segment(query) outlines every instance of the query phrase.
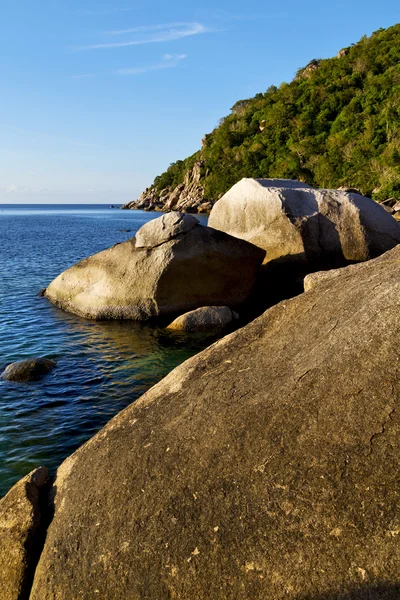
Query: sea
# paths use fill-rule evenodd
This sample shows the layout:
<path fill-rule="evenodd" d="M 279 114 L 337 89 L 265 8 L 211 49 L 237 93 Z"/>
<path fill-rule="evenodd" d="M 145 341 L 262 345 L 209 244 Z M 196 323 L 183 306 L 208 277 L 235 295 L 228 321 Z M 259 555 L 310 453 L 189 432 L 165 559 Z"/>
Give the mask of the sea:
<path fill-rule="evenodd" d="M 57 367 L 41 381 L 24 384 L 0 380 L 0 498 L 4 495 L 15 482 L 39 465 L 47 466 L 52 473 L 62 461 L 106 424 L 114 415 L 134 401 L 175 367 L 216 340 L 216 336 L 174 333 L 155 326 L 130 322 L 94 322 L 62 311 L 38 295 L 59 273 L 86 257 L 132 237 L 142 225 L 161 214 L 131 210 L 121 210 L 102 205 L 4 205 L 0 207 L 0 373 L 9 363 L 33 357 L 45 357 L 57 360 Z M 201 223 L 206 224 L 208 217 L 200 216 Z"/>

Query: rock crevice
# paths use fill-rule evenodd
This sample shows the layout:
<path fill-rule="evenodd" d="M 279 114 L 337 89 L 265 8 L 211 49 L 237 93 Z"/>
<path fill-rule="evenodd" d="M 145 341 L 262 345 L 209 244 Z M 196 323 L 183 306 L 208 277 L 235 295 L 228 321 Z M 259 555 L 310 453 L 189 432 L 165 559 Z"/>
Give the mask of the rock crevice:
<path fill-rule="evenodd" d="M 36 567 L 39 561 L 45 542 L 47 530 L 53 516 L 53 510 L 49 501 L 49 492 L 52 483 L 48 478 L 48 470 L 44 467 L 39 467 L 18 482 L 0 501 L 0 596 L 1 600 L 29 600 Z"/>

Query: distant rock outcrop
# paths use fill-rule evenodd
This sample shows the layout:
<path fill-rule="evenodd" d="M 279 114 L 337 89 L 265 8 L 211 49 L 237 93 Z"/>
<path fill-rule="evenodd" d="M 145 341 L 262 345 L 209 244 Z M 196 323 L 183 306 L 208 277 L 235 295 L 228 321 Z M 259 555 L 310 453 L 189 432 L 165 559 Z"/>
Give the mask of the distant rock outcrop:
<path fill-rule="evenodd" d="M 284 180 L 258 179 L 243 179 L 225 194 L 213 208 L 209 220 L 209 226 L 250 242 L 266 250 L 266 262 L 297 263 L 313 271 L 318 264 L 322 268 L 343 266 L 351 262 L 364 261 L 379 255 L 400 243 L 400 226 L 378 203 L 357 193 L 324 189 L 316 190 L 300 182 Z"/>
<path fill-rule="evenodd" d="M 313 59 L 303 68 L 299 70 L 295 78 L 295 82 L 297 79 L 297 81 L 302 78 L 310 78 L 315 71 L 319 69 L 321 60 L 315 59 Z"/>
<path fill-rule="evenodd" d="M 140 209 L 148 211 L 176 211 L 194 213 L 206 213 L 210 211 L 214 202 L 204 200 L 204 189 L 200 182 L 203 164 L 200 160 L 187 172 L 183 183 L 173 188 L 168 186 L 159 192 L 154 185 L 146 189 L 138 199 L 122 206 L 122 209 Z"/>
<path fill-rule="evenodd" d="M 182 365 L 116 417 L 109 424 L 61 465 L 55 481 L 55 516 L 47 532 L 45 545 L 35 575 L 30 600 L 149 599 L 153 600 L 188 599 L 295 600 L 344 599 L 393 600 L 399 597 L 400 566 L 399 523 L 400 501 L 400 380 L 399 376 L 400 246 L 374 260 L 350 268 L 336 280 L 322 282 L 305 294 L 278 304 L 246 327 L 226 337 Z"/>
<path fill-rule="evenodd" d="M 337 54 L 337 58 L 339 58 L 339 59 L 343 58 L 349 54 L 350 49 L 349 47 L 345 47 L 340 50 L 339 51 Z"/>
<path fill-rule="evenodd" d="M 249 243 L 208 227 L 201 226 L 195 217 L 178 213 L 169 213 L 144 225 L 137 233 L 136 237 L 83 260 L 61 274 L 48 286 L 45 295 L 49 300 L 64 310 L 92 319 L 129 319 L 142 321 L 166 315 L 178 314 L 206 305 L 227 305 L 238 307 L 247 299 L 254 285 L 257 273 L 265 255 L 265 251 Z"/>

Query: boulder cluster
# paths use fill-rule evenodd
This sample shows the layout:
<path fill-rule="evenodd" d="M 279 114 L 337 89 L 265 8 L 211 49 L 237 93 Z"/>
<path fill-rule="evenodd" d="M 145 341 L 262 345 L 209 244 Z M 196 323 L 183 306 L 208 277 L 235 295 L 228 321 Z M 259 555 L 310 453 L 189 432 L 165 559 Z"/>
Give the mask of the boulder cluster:
<path fill-rule="evenodd" d="M 127 203 L 120 208 L 124 209 L 139 209 L 147 211 L 169 211 L 171 210 L 192 213 L 209 213 L 214 203 L 204 199 L 204 189 L 200 182 L 203 166 L 202 160 L 194 164 L 193 168 L 186 173 L 183 183 L 176 186 L 168 186 L 159 191 L 155 186 L 151 186 L 144 191 L 137 200 Z"/>
<path fill-rule="evenodd" d="M 194 215 L 177 212 L 170 212 L 146 224 L 137 232 L 136 237 L 83 260 L 58 276 L 45 290 L 44 295 L 60 308 L 90 319 L 128 319 L 144 321 L 170 316 L 178 317 L 184 313 L 204 307 L 217 306 L 239 311 L 254 298 L 257 282 L 263 281 L 264 288 L 277 288 L 293 279 L 303 279 L 309 272 L 339 267 L 373 258 L 392 248 L 400 242 L 400 226 L 384 208 L 372 200 L 352 191 L 336 190 L 315 190 L 306 184 L 291 180 L 243 179 L 221 198 L 212 209 L 207 227 L 201 225 Z M 269 302 L 256 298 L 258 305 L 265 309 Z M 205 326 L 204 313 L 198 328 Z M 193 328 L 195 320 L 191 319 L 189 328 Z M 214 322 L 210 315 L 209 327 Z"/>
<path fill-rule="evenodd" d="M 128 319 L 145 321 L 170 315 L 175 316 L 206 305 L 229 306 L 237 309 L 247 300 L 254 286 L 259 268 L 265 256 L 265 251 L 250 243 L 209 227 L 202 226 L 193 215 L 171 212 L 145 224 L 132 239 L 85 259 L 61 274 L 48 287 L 44 296 L 61 308 L 87 318 L 98 319 Z"/>
<path fill-rule="evenodd" d="M 172 212 L 147 224 L 130 240 L 82 261 L 53 280 L 44 295 L 60 307 L 91 318 L 168 318 L 170 328 L 190 330 L 229 327 L 251 299 L 261 270 L 290 263 L 304 275 L 305 292 L 281 302 L 184 363 L 117 416 L 61 465 L 49 482 L 44 471 L 20 481 L 0 502 L 0 591 L 6 600 L 28 597 L 32 600 L 118 599 L 181 600 L 388 600 L 400 598 L 400 471 L 398 458 L 400 442 L 400 327 L 400 226 L 386 210 L 353 191 L 315 190 L 296 181 L 243 180 L 215 205 L 207 228 L 191 216 Z"/>

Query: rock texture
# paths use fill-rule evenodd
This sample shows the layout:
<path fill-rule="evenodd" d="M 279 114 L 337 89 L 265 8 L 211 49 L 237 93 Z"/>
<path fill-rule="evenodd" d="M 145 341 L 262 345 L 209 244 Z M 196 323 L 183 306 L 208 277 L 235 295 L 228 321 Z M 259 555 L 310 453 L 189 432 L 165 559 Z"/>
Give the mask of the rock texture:
<path fill-rule="evenodd" d="M 0 502 L 0 600 L 19 600 L 29 597 L 29 591 L 33 574 L 32 570 L 35 566 L 36 551 L 40 552 L 41 548 L 37 548 L 37 536 L 41 518 L 41 513 L 39 503 L 39 494 L 47 479 L 48 473 L 47 468 L 41 467 L 32 472 L 17 483 Z"/>
<path fill-rule="evenodd" d="M 400 575 L 400 462 L 400 324 L 400 246 L 373 261 L 362 263 L 336 281 L 321 282 L 315 289 L 274 307 L 246 327 L 226 337 L 182 365 L 114 419 L 107 426 L 61 465 L 55 482 L 55 512 L 36 573 L 31 600 L 149 599 L 214 600 L 356 600 L 398 599 Z"/>
<path fill-rule="evenodd" d="M 200 182 L 202 173 L 203 163 L 199 160 L 191 170 L 187 172 L 183 183 L 175 187 L 168 186 L 159 192 L 153 185 L 146 189 L 138 199 L 122 206 L 121 209 L 140 209 L 150 211 L 167 211 L 174 210 L 182 212 L 205 213 L 210 212 L 214 202 L 204 199 L 204 189 Z"/>
<path fill-rule="evenodd" d="M 248 243 L 207 227 L 194 223 L 194 217 L 176 214 L 164 216 L 145 225 L 137 233 L 139 248 L 134 238 L 83 260 L 58 276 L 48 287 L 45 294 L 47 298 L 62 309 L 93 319 L 122 319 L 143 320 L 182 313 L 206 305 L 224 305 L 228 303 L 234 308 L 240 306 L 248 297 L 253 287 L 259 267 L 266 252 Z"/>
<path fill-rule="evenodd" d="M 200 222 L 195 217 L 177 212 L 170 212 L 157 219 L 149 222 L 142 226 L 136 235 L 136 248 L 153 248 L 179 236 L 186 233 L 195 227 Z"/>
<path fill-rule="evenodd" d="M 333 281 L 344 275 L 358 274 L 357 273 L 361 267 L 361 264 L 356 264 L 354 265 L 350 265 L 346 267 L 336 269 L 332 269 L 325 271 L 320 271 L 308 274 L 304 279 L 303 283 L 304 285 L 304 291 L 308 291 L 313 288 L 317 286 L 321 283 L 328 281 Z"/>
<path fill-rule="evenodd" d="M 226 327 L 232 323 L 238 317 L 237 313 L 233 312 L 228 306 L 207 306 L 205 307 L 201 307 L 193 311 L 188 312 L 175 319 L 168 327 L 168 329 L 182 331 L 203 331 L 221 329 Z"/>
<path fill-rule="evenodd" d="M 278 261 L 308 266 L 315 271 L 315 265 L 327 268 L 365 260 L 375 257 L 400 243 L 400 225 L 375 201 L 357 194 L 334 190 L 315 190 L 297 182 L 277 184 L 276 180 L 243 179 L 226 193 L 214 207 L 209 218 L 209 226 L 246 240 L 266 250 L 266 262 Z"/>
<path fill-rule="evenodd" d="M 351 187 L 342 186 L 338 188 L 338 191 L 341 191 L 349 193 L 355 193 L 361 195 L 362 195 L 361 191 L 357 188 Z"/>
<path fill-rule="evenodd" d="M 320 63 L 321 61 L 317 59 L 314 59 L 308 63 L 305 68 L 299 70 L 295 78 L 295 81 L 298 81 L 302 78 L 307 78 L 307 79 L 311 78 L 314 73 L 320 68 Z"/>
<path fill-rule="evenodd" d="M 54 360 L 43 358 L 34 358 L 13 363 L 7 366 L 5 370 L 1 374 L 0 378 L 5 380 L 17 382 L 26 382 L 37 381 L 41 379 L 53 369 L 58 364 Z"/>

